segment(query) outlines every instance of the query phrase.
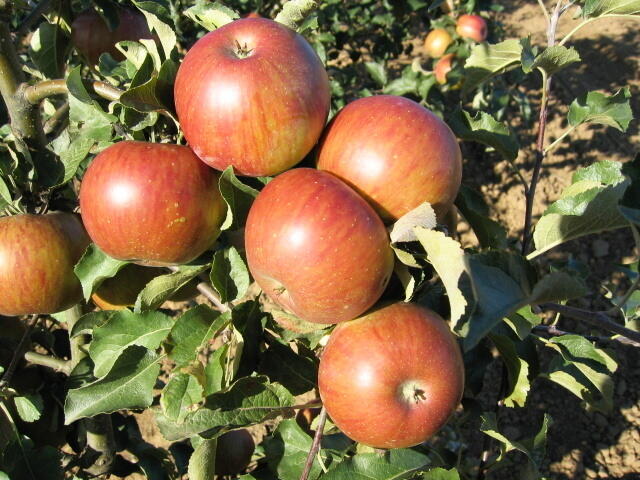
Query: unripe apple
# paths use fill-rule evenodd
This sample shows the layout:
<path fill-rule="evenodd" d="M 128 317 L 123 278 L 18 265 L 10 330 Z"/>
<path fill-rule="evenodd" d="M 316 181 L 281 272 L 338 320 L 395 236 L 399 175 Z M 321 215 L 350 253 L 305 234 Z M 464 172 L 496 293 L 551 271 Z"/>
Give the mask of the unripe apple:
<path fill-rule="evenodd" d="M 235 475 L 245 470 L 250 463 L 255 447 L 255 443 L 248 431 L 244 429 L 230 431 L 220 436 L 217 441 L 215 465 L 215 473 L 218 475 Z"/>
<path fill-rule="evenodd" d="M 460 150 L 455 137 L 447 125 L 432 112 L 415 102 L 404 97 L 381 95 L 362 98 L 350 103 L 337 114 L 326 129 L 319 148 L 317 165 L 319 169 L 330 172 L 343 180 L 366 198 L 386 222 L 392 222 L 426 201 L 430 202 L 439 218 L 447 212 L 454 200 L 460 187 L 462 166 Z"/>
<path fill-rule="evenodd" d="M 447 81 L 447 75 L 452 69 L 452 62 L 456 56 L 453 54 L 447 54 L 439 59 L 436 64 L 434 68 L 434 72 L 437 82 L 444 85 Z"/>
<path fill-rule="evenodd" d="M 462 38 L 469 38 L 479 43 L 484 41 L 486 39 L 488 32 L 488 28 L 485 19 L 477 15 L 465 14 L 458 18 L 456 26 L 456 31 Z"/>
<path fill-rule="evenodd" d="M 460 401 L 464 384 L 464 367 L 460 350 L 448 326 L 436 313 L 420 305 L 400 302 L 376 310 L 358 319 L 338 325 L 333 332 L 321 356 L 318 380 L 321 399 L 332 421 L 348 436 L 354 440 L 376 448 L 401 448 L 416 445 L 428 439 L 444 425 Z"/>
<path fill-rule="evenodd" d="M 436 28 L 429 33 L 426 38 L 424 44 L 424 49 L 429 56 L 436 58 L 442 56 L 453 40 L 451 36 L 447 30 L 442 28 Z"/>
<path fill-rule="evenodd" d="M 189 51 L 179 69 L 175 84 L 175 103 L 181 126 L 191 148 L 205 163 L 221 171 L 232 165 L 238 174 L 253 176 L 268 176 L 277 174 L 297 164 L 313 147 L 322 133 L 330 107 L 330 93 L 328 77 L 322 63 L 313 49 L 303 37 L 280 23 L 264 18 L 245 18 L 230 23 L 202 37 Z"/>
<path fill-rule="evenodd" d="M 52 313 L 66 310 L 82 300 L 82 293 L 80 283 L 73 270 L 75 265 L 83 254 L 90 241 L 78 216 L 73 214 L 58 212 L 45 215 L 24 214 L 0 218 L 0 314 L 9 316 Z"/>
<path fill-rule="evenodd" d="M 142 39 L 152 39 L 153 35 L 150 31 L 144 15 L 140 13 L 127 8 L 118 8 L 119 24 L 112 32 L 102 16 L 93 9 L 90 8 L 78 14 L 71 26 L 71 36 L 73 45 L 90 66 L 98 65 L 100 54 L 108 53 L 115 59 L 119 61 L 124 59 L 124 55 L 116 48 L 116 43 L 127 40 L 132 41 L 138 41 Z"/>
<path fill-rule="evenodd" d="M 151 266 L 163 266 L 187 263 L 200 255 L 212 245 L 219 234 L 219 228 L 226 213 L 226 207 L 218 188 L 219 175 L 201 162 L 187 146 L 129 141 L 123 141 L 110 146 L 99 154 L 89 166 L 82 181 L 80 196 L 81 214 L 89 235 L 99 248 L 112 257 Z"/>
<path fill-rule="evenodd" d="M 386 230 L 381 220 L 368 203 L 343 182 L 331 174 L 307 168 L 289 170 L 268 183 L 255 200 L 249 212 L 245 232 L 245 242 L 248 265 L 254 278 L 265 293 L 280 306 L 306 321 L 318 323 L 335 323 L 355 318 L 375 303 L 383 293 L 393 270 L 393 256 Z"/>

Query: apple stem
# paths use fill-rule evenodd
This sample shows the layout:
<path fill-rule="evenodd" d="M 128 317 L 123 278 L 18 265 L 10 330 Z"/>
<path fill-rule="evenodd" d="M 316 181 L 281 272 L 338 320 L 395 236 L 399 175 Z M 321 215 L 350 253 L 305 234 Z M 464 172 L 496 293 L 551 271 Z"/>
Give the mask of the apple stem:
<path fill-rule="evenodd" d="M 44 99 L 52 96 L 61 95 L 65 95 L 69 93 L 68 87 L 65 79 L 56 79 L 52 80 L 42 81 L 34 85 L 26 87 L 24 91 L 24 95 L 27 101 L 32 104 L 37 104 Z M 105 82 L 99 81 L 84 81 L 85 86 L 99 96 L 110 101 L 119 101 L 123 91 Z"/>
<path fill-rule="evenodd" d="M 324 428 L 327 417 L 327 411 L 323 405 L 318 417 L 318 423 L 310 450 L 307 456 L 303 470 L 300 477 L 300 480 L 308 480 L 309 475 L 314 461 L 320 449 L 321 442 L 323 435 Z"/>

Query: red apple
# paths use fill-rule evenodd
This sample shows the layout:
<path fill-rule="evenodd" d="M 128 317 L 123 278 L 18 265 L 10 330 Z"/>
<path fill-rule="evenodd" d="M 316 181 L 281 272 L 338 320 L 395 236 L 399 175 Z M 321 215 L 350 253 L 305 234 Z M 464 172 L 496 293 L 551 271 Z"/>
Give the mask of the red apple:
<path fill-rule="evenodd" d="M 72 24 L 71 29 L 72 43 L 83 58 L 92 66 L 99 64 L 99 58 L 102 53 L 108 53 L 116 60 L 123 60 L 124 56 L 116 47 L 116 43 L 124 40 L 135 41 L 153 38 L 145 18 L 141 13 L 125 8 L 118 9 L 119 23 L 115 30 L 111 31 L 102 16 L 93 9 L 89 8 L 78 15 Z"/>
<path fill-rule="evenodd" d="M 459 348 L 446 323 L 435 313 L 419 305 L 401 302 L 384 307 L 353 321 L 340 324 L 333 332 L 321 356 L 318 381 L 321 399 L 334 423 L 348 436 L 354 440 L 376 448 L 402 448 L 418 444 L 428 439 L 444 425 L 460 401 L 464 384 L 464 366 Z"/>
<path fill-rule="evenodd" d="M 239 174 L 252 176 L 266 176 L 278 174 L 298 163 L 316 143 L 324 127 L 330 104 L 329 81 L 324 67 L 313 49 L 303 37 L 279 23 L 265 18 L 247 18 L 232 22 L 202 37 L 189 51 L 179 69 L 175 84 L 175 100 L 177 113 L 186 138 L 194 152 L 207 164 L 221 171 L 232 165 Z"/>
<path fill-rule="evenodd" d="M 448 31 L 442 28 L 436 28 L 429 33 L 426 38 L 424 44 L 424 49 L 429 56 L 436 58 L 442 56 L 453 40 Z"/>
<path fill-rule="evenodd" d="M 439 59 L 434 68 L 434 72 L 437 82 L 444 85 L 447 81 L 447 75 L 452 69 L 452 62 L 456 56 L 453 54 L 447 54 Z"/>
<path fill-rule="evenodd" d="M 245 470 L 250 463 L 255 447 L 255 442 L 247 430 L 242 429 L 240 430 L 232 430 L 220 436 L 217 441 L 215 465 L 215 473 L 218 475 L 235 475 Z"/>
<path fill-rule="evenodd" d="M 243 18 L 262 18 L 262 14 L 261 16 L 258 12 L 250 12 L 244 15 L 243 14 Z"/>
<path fill-rule="evenodd" d="M 52 313 L 66 310 L 82 300 L 82 293 L 80 283 L 73 270 L 75 265 L 83 254 L 90 241 L 78 216 L 73 214 L 58 212 L 45 215 L 24 214 L 0 218 L 0 314 L 10 316 Z"/>
<path fill-rule="evenodd" d="M 303 320 L 318 323 L 335 323 L 355 318 L 375 303 L 384 291 L 393 270 L 393 255 L 384 225 L 373 209 L 357 194 L 339 179 L 327 173 L 307 168 L 289 170 L 268 183 L 255 200 L 249 212 L 245 232 L 245 242 L 248 265 L 254 278 L 266 294 L 275 302 Z"/>
<path fill-rule="evenodd" d="M 362 98 L 350 103 L 337 114 L 326 130 L 319 149 L 317 167 L 337 176 L 353 187 L 371 203 L 386 222 L 394 221 L 427 200 L 432 204 L 439 218 L 447 212 L 456 197 L 461 181 L 461 153 L 455 137 L 446 124 L 432 112 L 413 101 L 402 97 L 382 95 Z"/>
<path fill-rule="evenodd" d="M 90 237 L 97 246 L 112 257 L 151 266 L 163 266 L 187 263 L 197 257 L 210 247 L 216 239 L 227 209 L 218 189 L 218 174 L 202 163 L 188 147 L 168 144 L 159 144 L 131 141 L 123 141 L 110 146 L 99 154 L 88 167 L 82 182 L 80 196 L 81 214 Z"/>
<path fill-rule="evenodd" d="M 462 38 L 469 38 L 476 42 L 481 42 L 485 40 L 488 33 L 488 29 L 486 21 L 478 15 L 466 14 L 458 18 L 456 26 L 456 31 Z"/>

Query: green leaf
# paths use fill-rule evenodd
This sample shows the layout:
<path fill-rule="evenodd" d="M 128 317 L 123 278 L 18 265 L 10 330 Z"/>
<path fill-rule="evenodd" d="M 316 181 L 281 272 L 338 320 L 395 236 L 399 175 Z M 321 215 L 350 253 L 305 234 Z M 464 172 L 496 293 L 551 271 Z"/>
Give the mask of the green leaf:
<path fill-rule="evenodd" d="M 463 140 L 470 141 L 475 141 L 489 146 L 493 148 L 505 158 L 512 161 L 516 159 L 520 147 L 517 138 L 506 124 L 500 122 L 486 112 L 479 112 L 474 116 L 459 108 L 449 119 L 449 124 L 456 136 Z"/>
<path fill-rule="evenodd" d="M 382 453 L 369 453 L 357 454 L 342 462 L 322 476 L 322 480 L 341 480 L 345 479 L 354 480 L 399 480 L 412 478 L 416 472 L 422 469 L 430 463 L 430 458 L 426 455 L 411 449 L 394 449 Z"/>
<path fill-rule="evenodd" d="M 587 167 L 579 169 L 572 174 L 572 183 L 576 183 L 586 181 L 597 182 L 606 185 L 615 185 L 625 180 L 625 176 L 623 173 L 623 163 L 615 161 L 604 160 L 598 161 Z"/>
<path fill-rule="evenodd" d="M 430 470 L 422 476 L 423 480 L 460 480 L 460 477 L 457 471 L 453 468 L 449 470 L 446 470 L 442 468 L 435 468 Z"/>
<path fill-rule="evenodd" d="M 489 217 L 489 209 L 481 194 L 463 184 L 458 193 L 455 204 L 462 215 L 472 228 L 482 248 L 491 248 L 502 249 L 507 247 L 507 234 L 505 228 L 500 224 Z"/>
<path fill-rule="evenodd" d="M 204 370 L 204 378 L 205 382 L 204 395 L 206 396 L 219 391 L 225 386 L 225 370 L 228 352 L 229 352 L 229 345 L 225 344 L 217 348 L 208 358 L 207 364 Z"/>
<path fill-rule="evenodd" d="M 552 75 L 573 63 L 580 62 L 581 59 L 578 52 L 573 47 L 569 48 L 559 45 L 555 45 L 544 49 L 539 55 L 537 55 L 531 67 L 532 69 L 539 68 L 545 71 L 548 75 Z"/>
<path fill-rule="evenodd" d="M 587 294 L 588 290 L 582 279 L 576 276 L 563 271 L 555 271 L 541 278 L 535 285 L 527 300 L 528 304 L 536 304 L 548 302 L 565 301 L 570 299 L 579 298 Z"/>
<path fill-rule="evenodd" d="M 531 41 L 530 37 L 520 39 L 522 47 L 521 62 L 523 71 L 528 74 L 533 70 L 534 62 L 537 54 L 538 48 L 531 45 Z"/>
<path fill-rule="evenodd" d="M 317 0 L 289 0 L 284 3 L 280 12 L 276 16 L 274 20 L 294 30 L 297 30 L 307 16 L 311 14 L 314 8 L 316 8 L 318 4 Z"/>
<path fill-rule="evenodd" d="M 89 300 L 92 294 L 106 278 L 114 277 L 117 273 L 120 270 L 130 262 L 117 260 L 110 257 L 103 252 L 94 244 L 90 244 L 84 254 L 74 268 L 74 272 L 81 282 L 83 293 L 85 300 Z"/>
<path fill-rule="evenodd" d="M 123 409 L 145 408 L 151 405 L 153 397 L 153 390 L 160 368 L 158 363 L 160 359 L 156 353 L 138 345 L 134 345 L 127 348 L 120 356 L 106 376 L 82 387 L 69 390 L 64 406 L 66 426 L 79 419 L 94 416 L 102 413 L 109 413 Z"/>
<path fill-rule="evenodd" d="M 249 272 L 244 260 L 236 248 L 232 246 L 223 250 L 219 250 L 215 252 L 210 276 L 211 283 L 220 296 L 220 300 L 224 303 L 236 301 L 242 298 L 246 293 L 250 284 Z"/>
<path fill-rule="evenodd" d="M 172 26 L 164 22 L 163 19 L 169 21 L 169 16 L 165 9 L 160 10 L 153 4 L 158 2 L 152 2 L 138 1 L 134 0 L 134 4 L 141 10 L 144 15 L 151 30 L 157 34 L 163 49 L 165 59 L 170 59 L 177 44 L 177 37 Z"/>
<path fill-rule="evenodd" d="M 157 422 L 163 435 L 167 440 L 175 441 L 190 437 L 196 434 L 205 434 L 208 430 L 207 436 L 220 435 L 222 428 L 231 429 L 255 424 L 281 414 L 294 404 L 294 398 L 285 388 L 277 384 L 270 384 L 264 376 L 241 378 L 226 390 L 212 394 L 207 399 L 204 407 L 188 414 L 183 422 L 177 423 L 166 418 L 161 411 L 156 411 Z"/>
<path fill-rule="evenodd" d="M 74 338 L 80 335 L 92 335 L 93 329 L 102 324 L 106 323 L 111 315 L 115 313 L 114 311 L 101 311 L 103 310 L 88 313 L 84 315 L 74 324 L 70 333 L 69 332 L 70 338 Z"/>
<path fill-rule="evenodd" d="M 569 124 L 575 127 L 581 124 L 588 123 L 600 124 L 610 126 L 621 131 L 626 131 L 630 122 L 633 118 L 633 113 L 631 109 L 630 102 L 631 93 L 627 86 L 614 94 L 608 96 L 599 92 L 593 91 L 576 99 L 571 103 L 568 114 L 568 118 Z"/>
<path fill-rule="evenodd" d="M 503 401 L 507 407 L 524 407 L 530 387 L 530 383 L 528 378 L 529 372 L 529 365 L 527 361 L 519 357 L 513 341 L 507 335 L 493 334 L 489 334 L 490 338 L 498 350 L 507 368 L 509 383 L 509 389 Z"/>
<path fill-rule="evenodd" d="M 263 335 L 264 327 L 268 314 L 262 310 L 262 305 L 257 301 L 248 301 L 234 307 L 231 313 L 231 316 L 236 335 L 241 335 L 242 339 L 242 344 L 240 358 L 234 360 L 237 366 L 236 377 L 248 376 L 256 370 L 262 354 Z M 239 356 L 237 348 L 234 355 Z"/>
<path fill-rule="evenodd" d="M 131 87 L 120 96 L 120 102 L 124 105 L 132 108 L 140 112 L 148 112 L 164 110 L 173 111 L 173 99 L 172 86 L 174 82 L 178 67 L 177 63 L 170 59 L 163 63 L 158 73 L 153 76 L 143 84 Z"/>
<path fill-rule="evenodd" d="M 233 10 L 216 1 L 212 3 L 199 3 L 183 12 L 189 18 L 209 31 L 212 31 L 231 22 L 239 17 L 239 14 Z"/>
<path fill-rule="evenodd" d="M 44 405 L 42 397 L 40 394 L 35 394 L 31 395 L 13 397 L 17 413 L 24 422 L 33 422 L 39 420 L 44 410 Z"/>
<path fill-rule="evenodd" d="M 67 148 L 59 153 L 59 156 L 64 166 L 64 175 L 60 182 L 56 186 L 64 184 L 71 180 L 75 175 L 81 163 L 88 155 L 91 149 L 95 145 L 96 140 L 83 133 L 73 139 Z"/>
<path fill-rule="evenodd" d="M 138 345 L 154 351 L 168 335 L 174 321 L 166 315 L 159 312 L 149 312 L 142 314 L 136 314 L 126 310 L 121 310 L 110 316 L 106 322 L 99 325 L 93 329 L 93 339 L 90 345 L 89 353 L 94 363 L 94 375 L 98 378 L 105 376 L 113 366 L 121 354 L 133 345 Z"/>
<path fill-rule="evenodd" d="M 221 231 L 228 230 L 236 230 L 243 227 L 247 217 L 248 212 L 254 199 L 258 195 L 258 191 L 242 183 L 235 175 L 233 171 L 233 167 L 229 167 L 220 174 L 219 185 L 220 192 L 227 205 L 227 213 L 224 221 L 221 227 Z"/>
<path fill-rule="evenodd" d="M 215 335 L 227 325 L 230 320 L 230 314 L 221 314 L 205 305 L 199 305 L 187 311 L 178 318 L 170 331 L 167 348 L 169 353 L 169 358 L 175 362 L 177 367 L 182 367 L 188 365 L 194 361 L 201 350 Z"/>
<path fill-rule="evenodd" d="M 168 274 L 156 277 L 150 281 L 138 295 L 134 309 L 137 313 L 156 309 L 166 301 L 172 297 L 175 293 L 208 268 L 209 264 L 201 265 L 184 265 L 180 266 L 178 271 Z"/>
<path fill-rule="evenodd" d="M 586 0 L 582 10 L 583 16 L 589 18 L 597 17 L 608 14 L 627 15 L 635 15 L 640 14 L 640 0 Z"/>
<path fill-rule="evenodd" d="M 68 42 L 61 29 L 58 24 L 52 24 L 45 21 L 40 23 L 37 30 L 32 35 L 29 46 L 29 55 L 40 72 L 44 74 L 47 78 L 59 78 L 63 75 L 60 70 L 64 53 Z"/>
<path fill-rule="evenodd" d="M 479 85 L 485 82 L 492 77 L 503 73 L 520 65 L 522 52 L 522 46 L 519 40 L 514 39 L 510 39 L 497 44 L 479 44 L 473 47 L 470 55 L 465 64 L 465 79 L 463 88 L 465 92 L 472 91 Z"/>
<path fill-rule="evenodd" d="M 6 205 L 10 205 L 13 201 L 11 194 L 4 180 L 0 176 L 0 210 L 4 208 Z"/>
<path fill-rule="evenodd" d="M 365 67 L 367 71 L 378 85 L 378 86 L 382 88 L 387 84 L 388 80 L 387 73 L 384 64 L 372 61 L 368 61 L 370 62 L 365 62 Z"/>
<path fill-rule="evenodd" d="M 163 389 L 160 400 L 160 406 L 166 418 L 178 422 L 182 422 L 186 416 L 203 398 L 203 388 L 200 384 L 195 376 L 184 373 L 178 373 L 172 376 Z"/>
<path fill-rule="evenodd" d="M 205 439 L 195 449 L 190 458 L 188 468 L 188 478 L 191 480 L 212 480 L 215 476 L 215 467 L 216 459 L 217 439 Z"/>
<path fill-rule="evenodd" d="M 312 351 L 306 349 L 301 345 L 296 345 L 297 354 L 289 345 L 282 344 L 279 340 L 268 334 L 267 339 L 268 348 L 262 355 L 259 373 L 267 375 L 273 381 L 280 383 L 284 386 L 294 395 L 299 395 L 309 391 L 315 388 L 317 384 L 317 378 L 318 362 L 317 358 Z"/>

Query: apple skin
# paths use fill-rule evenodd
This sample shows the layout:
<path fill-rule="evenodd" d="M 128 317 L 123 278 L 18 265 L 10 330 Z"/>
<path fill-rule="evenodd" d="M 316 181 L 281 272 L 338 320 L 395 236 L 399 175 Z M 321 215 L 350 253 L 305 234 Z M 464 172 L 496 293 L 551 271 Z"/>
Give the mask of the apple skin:
<path fill-rule="evenodd" d="M 245 242 L 248 265 L 254 278 L 265 293 L 278 305 L 306 321 L 325 324 L 351 320 L 373 305 L 383 293 L 393 270 L 393 255 L 384 225 L 373 209 L 353 190 L 333 175 L 308 168 L 289 170 L 268 183 L 255 200 L 249 212 L 245 230 Z"/>
<path fill-rule="evenodd" d="M 446 322 L 435 313 L 419 305 L 400 302 L 381 308 L 355 320 L 338 325 L 332 334 L 321 356 L 318 381 L 321 398 L 333 422 L 349 437 L 358 442 L 377 448 L 403 448 L 418 444 L 428 439 L 444 425 L 461 400 L 464 386 L 464 367 L 460 350 Z"/>
<path fill-rule="evenodd" d="M 76 49 L 85 59 L 90 66 L 98 65 L 100 55 L 107 52 L 115 59 L 119 61 L 123 60 L 124 56 L 116 47 L 116 43 L 127 40 L 134 41 L 154 38 L 150 31 L 144 15 L 140 13 L 127 8 L 118 9 L 119 23 L 114 31 L 110 31 L 106 22 L 94 9 L 90 8 L 78 14 L 71 26 L 71 36 L 72 42 Z"/>
<path fill-rule="evenodd" d="M 219 228 L 226 214 L 226 207 L 218 188 L 219 175 L 201 162 L 187 146 L 129 141 L 122 141 L 110 146 L 99 154 L 89 166 L 82 181 L 80 193 L 81 214 L 90 237 L 97 246 L 113 258 L 130 261 L 149 266 L 163 266 L 183 264 L 195 259 L 211 246 L 219 234 Z"/>
<path fill-rule="evenodd" d="M 245 470 L 249 464 L 255 449 L 255 443 L 248 431 L 244 429 L 230 431 L 220 436 L 217 441 L 215 465 L 215 473 L 218 475 L 234 475 Z"/>
<path fill-rule="evenodd" d="M 485 19 L 477 15 L 465 14 L 458 18 L 456 25 L 456 32 L 462 37 L 471 39 L 474 41 L 479 43 L 484 41 L 487 37 L 488 29 Z"/>
<path fill-rule="evenodd" d="M 455 137 L 447 125 L 432 112 L 413 101 L 403 97 L 387 95 L 380 95 L 362 98 L 348 104 L 336 115 L 327 128 L 319 148 L 317 167 L 338 176 L 362 195 L 376 210 L 386 223 L 391 223 L 426 201 L 430 202 L 439 218 L 446 213 L 454 201 L 460 186 L 462 170 L 461 152 Z"/>
<path fill-rule="evenodd" d="M 424 43 L 424 48 L 428 55 L 435 58 L 441 57 L 452 42 L 453 40 L 451 36 L 447 30 L 441 28 L 437 28 L 428 33 Z"/>
<path fill-rule="evenodd" d="M 251 176 L 270 176 L 285 171 L 303 159 L 316 143 L 324 128 L 330 105 L 330 91 L 327 73 L 315 52 L 303 37 L 277 22 L 263 18 L 245 18 L 230 23 L 202 37 L 188 52 L 178 71 L 175 86 L 175 103 L 181 126 L 191 148 L 207 164 L 221 171 L 232 165 L 238 174 Z M 251 50 L 243 59 L 238 51 L 245 48 Z"/>
<path fill-rule="evenodd" d="M 83 254 L 90 241 L 79 217 L 74 214 L 57 212 L 44 215 L 24 214 L 0 218 L 0 314 L 10 316 L 53 313 L 65 310 L 80 302 L 83 298 L 80 283 L 73 270 L 75 265 Z"/>
<path fill-rule="evenodd" d="M 447 81 L 447 75 L 452 69 L 452 62 L 455 57 L 455 54 L 447 54 L 439 59 L 434 68 L 434 72 L 436 79 L 439 84 L 445 84 Z"/>

